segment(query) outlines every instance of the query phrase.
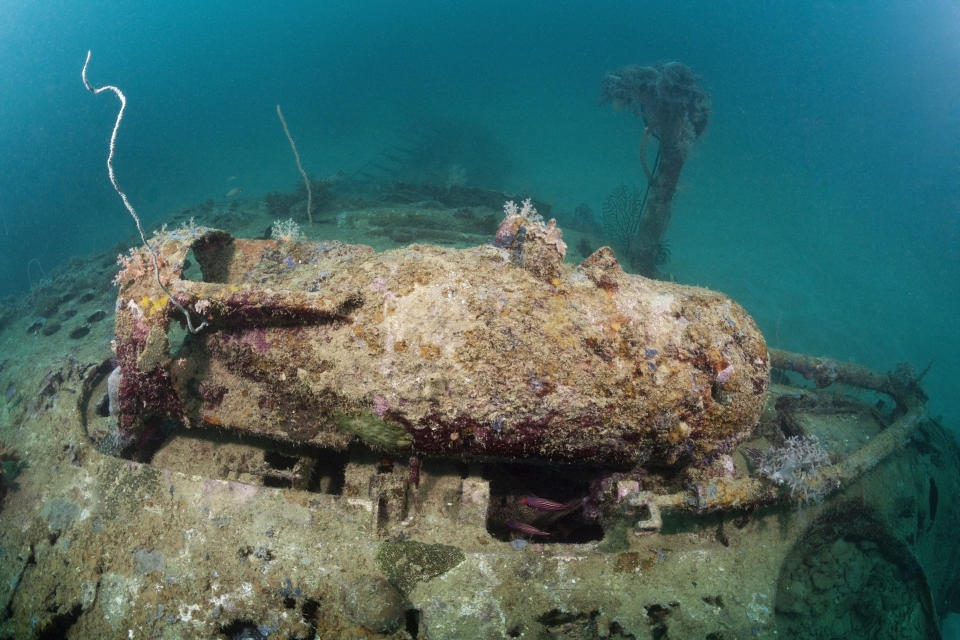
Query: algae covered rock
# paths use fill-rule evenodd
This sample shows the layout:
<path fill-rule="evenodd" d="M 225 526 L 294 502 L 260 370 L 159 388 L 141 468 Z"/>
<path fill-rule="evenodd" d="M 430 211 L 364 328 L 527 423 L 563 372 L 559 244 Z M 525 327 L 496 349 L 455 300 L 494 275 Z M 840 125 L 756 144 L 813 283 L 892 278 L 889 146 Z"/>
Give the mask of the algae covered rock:
<path fill-rule="evenodd" d="M 370 575 L 362 575 L 352 578 L 349 584 L 343 587 L 343 606 L 348 617 L 354 622 L 376 633 L 392 633 L 403 623 L 407 606 L 406 599 L 391 583 L 382 577 Z"/>

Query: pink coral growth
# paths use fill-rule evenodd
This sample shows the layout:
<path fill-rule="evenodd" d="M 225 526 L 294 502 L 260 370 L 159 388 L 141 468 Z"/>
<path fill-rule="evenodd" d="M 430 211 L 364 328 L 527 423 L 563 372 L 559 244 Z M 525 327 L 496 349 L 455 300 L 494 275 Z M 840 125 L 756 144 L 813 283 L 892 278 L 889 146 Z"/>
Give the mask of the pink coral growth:
<path fill-rule="evenodd" d="M 382 418 L 386 412 L 390 410 L 390 404 L 384 396 L 377 394 L 374 398 L 373 407 L 373 411 L 378 417 Z"/>
<path fill-rule="evenodd" d="M 121 268 L 113 280 L 114 286 L 120 286 L 128 282 L 131 282 L 141 278 L 147 273 L 148 265 L 144 258 L 143 251 L 139 248 L 130 248 L 128 255 L 120 254 L 117 257 L 117 263 Z"/>
<path fill-rule="evenodd" d="M 716 382 L 720 384 L 724 384 L 730 379 L 734 372 L 734 366 L 731 364 L 719 372 L 716 377 Z"/>

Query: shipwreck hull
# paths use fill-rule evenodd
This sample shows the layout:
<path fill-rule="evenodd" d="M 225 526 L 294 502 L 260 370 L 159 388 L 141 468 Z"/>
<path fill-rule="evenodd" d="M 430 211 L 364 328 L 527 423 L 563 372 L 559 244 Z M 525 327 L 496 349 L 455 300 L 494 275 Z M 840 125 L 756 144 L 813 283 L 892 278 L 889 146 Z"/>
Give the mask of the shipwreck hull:
<path fill-rule="evenodd" d="M 38 554 L 22 552 L 5 565 L 4 584 L 21 586 L 8 600 L 9 629 L 26 636 L 43 601 L 42 625 L 58 623 L 58 611 L 76 611 L 86 636 L 113 637 L 141 627 L 215 639 L 257 626 L 290 636 L 427 638 L 601 637 L 827 637 L 824 627 L 843 618 L 847 637 L 935 637 L 940 614 L 956 607 L 958 561 L 952 542 L 960 517 L 956 503 L 942 498 L 960 492 L 960 453 L 948 432 L 925 415 L 920 376 L 906 365 L 886 374 L 823 358 L 764 349 L 773 383 L 760 371 L 760 394 L 721 345 L 722 361 L 665 358 L 654 365 L 713 381 L 701 398 L 705 425 L 681 442 L 637 422 L 641 449 L 627 453 L 552 440 L 582 408 L 572 402 L 566 375 L 595 384 L 589 412 L 620 408 L 617 443 L 634 433 L 620 416 L 691 406 L 657 387 L 657 375 L 638 375 L 628 394 L 628 354 L 645 366 L 671 342 L 659 330 L 705 300 L 707 311 L 687 325 L 738 346 L 748 323 L 738 314 L 711 325 L 715 309 L 740 309 L 719 295 L 625 277 L 603 250 L 579 267 L 554 270 L 509 244 L 459 252 L 419 246 L 384 254 L 345 245 L 236 240 L 221 232 L 187 228 L 158 243 L 163 281 L 194 318 L 210 323 L 199 335 L 188 335 L 177 325 L 178 311 L 134 258 L 121 275 L 114 359 L 57 373 L 64 388 L 42 396 L 61 414 L 74 398 L 85 435 L 65 430 L 60 478 L 75 484 L 79 516 L 64 532 L 90 562 L 57 564 L 67 549 L 39 530 Z M 496 397 L 511 398 L 501 409 L 506 433 L 546 405 L 559 416 L 539 430 L 534 445 L 496 449 L 457 421 L 480 412 Z M 798 437 L 823 448 L 816 462 L 767 468 Z M 758 424 L 727 412 L 736 400 L 763 398 Z M 718 414 L 752 434 L 728 454 Z M 555 367 L 536 372 L 554 386 L 530 386 L 529 371 L 566 353 Z M 455 358 L 465 348 L 466 324 L 483 335 L 471 357 Z M 131 446 L 119 451 L 108 446 L 118 424 Z M 644 306 L 650 291 L 673 298 L 670 305 Z M 562 329 L 548 330 L 552 313 L 571 319 Z M 632 299 L 631 320 L 610 322 Z M 73 609 L 95 583 L 103 593 Z M 411 456 L 382 455 L 355 441 Z M 646 457 L 646 469 L 617 469 Z M 42 503 L 26 493 L 20 508 Z M 109 397 L 120 416 L 103 411 Z M 118 612 L 116 601 L 135 603 Z"/>
<path fill-rule="evenodd" d="M 180 313 L 159 287 L 151 270 L 121 276 L 116 329 L 121 378 L 118 391 L 119 423 L 124 438 L 137 440 L 151 421 L 171 418 L 187 425 L 213 425 L 276 439 L 342 449 L 356 438 L 381 451 L 433 455 L 588 462 L 617 466 L 689 464 L 730 450 L 750 435 L 760 416 L 768 389 L 769 359 L 763 337 L 747 313 L 727 297 L 709 290 L 656 281 L 622 273 L 610 249 L 601 249 L 576 268 L 562 265 L 562 248 L 543 240 L 554 227 L 521 221 L 546 233 L 527 232 L 525 247 L 509 242 L 461 250 L 418 245 L 383 253 L 359 245 L 236 239 L 222 232 L 195 227 L 162 236 L 155 248 L 161 258 L 161 275 L 177 302 L 209 326 L 171 350 L 171 320 Z M 182 271 L 189 254 L 201 265 L 202 280 L 185 279 Z"/>
<path fill-rule="evenodd" d="M 705 475 L 695 484 L 668 470 L 652 471 L 638 484 L 626 474 L 576 466 L 430 459 L 387 463 L 363 447 L 351 447 L 340 455 L 270 439 L 225 437 L 222 427 L 177 429 L 146 465 L 89 452 L 88 464 L 97 470 L 96 483 L 122 494 L 139 528 L 168 559 L 164 575 L 177 577 L 163 597 L 165 609 L 208 602 L 211 575 L 239 603 L 229 610 L 210 605 L 191 621 L 193 636 L 216 638 L 240 624 L 269 624 L 287 634 L 398 638 L 629 637 L 821 638 L 841 619 L 849 637 L 936 638 L 940 614 L 956 607 L 958 554 L 952 542 L 960 522 L 960 507 L 942 497 L 960 492 L 960 453 L 952 436 L 923 413 L 922 393 L 911 376 L 879 373 L 825 359 L 773 352 L 774 378 L 755 437 L 734 450 L 729 476 Z M 749 450 L 779 447 L 790 432 L 818 438 L 834 463 L 805 478 L 811 488 L 822 482 L 832 488 L 799 507 L 784 486 L 758 475 Z M 577 482 L 592 473 L 612 481 L 600 504 L 602 530 L 583 538 L 572 527 L 588 525 L 585 511 L 556 521 L 526 504 L 531 493 L 561 501 L 609 483 Z M 88 434 L 114 421 L 94 409 L 106 371 L 92 372 L 78 406 Z M 72 543 L 99 549 L 105 539 L 121 538 L 131 523 L 117 519 L 105 533 L 91 526 Z M 109 599 L 100 598 L 87 618 L 109 632 Z M 549 535 L 503 530 L 507 518 L 526 518 Z M 123 625 L 148 624 L 155 608 L 132 608 Z M 155 575 L 142 576 L 140 603 L 154 594 Z M 79 593 L 81 584 L 73 568 L 59 593 Z M 866 390 L 884 394 L 881 404 L 856 399 Z M 253 584 L 256 597 L 240 600 Z M 184 536 L 192 541 L 184 558 Z"/>

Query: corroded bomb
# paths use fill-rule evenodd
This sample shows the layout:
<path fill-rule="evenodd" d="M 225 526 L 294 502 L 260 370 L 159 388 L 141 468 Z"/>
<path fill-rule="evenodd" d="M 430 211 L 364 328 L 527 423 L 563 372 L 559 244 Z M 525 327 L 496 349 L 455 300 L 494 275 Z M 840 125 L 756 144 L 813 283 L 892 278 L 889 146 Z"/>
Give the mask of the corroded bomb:
<path fill-rule="evenodd" d="M 159 288 L 152 270 L 128 267 L 118 275 L 117 354 L 122 372 L 119 392 L 121 436 L 135 440 L 154 419 L 174 418 L 190 425 L 213 425 L 285 440 L 343 449 L 356 438 L 379 450 L 429 455 L 587 462 L 612 465 L 696 464 L 745 440 L 758 421 L 768 389 L 769 362 L 765 341 L 749 315 L 731 299 L 709 290 L 653 280 L 624 273 L 609 248 L 601 248 L 577 267 L 563 264 L 565 246 L 556 227 L 517 210 L 502 223 L 496 244 L 460 250 L 419 244 L 378 254 L 364 245 L 235 239 L 224 232 L 198 227 L 179 229 L 160 238 L 161 275 L 178 302 L 210 324 L 171 355 L 167 335 L 174 308 Z M 202 282 L 181 279 L 181 268 L 191 248 L 204 273 Z"/>

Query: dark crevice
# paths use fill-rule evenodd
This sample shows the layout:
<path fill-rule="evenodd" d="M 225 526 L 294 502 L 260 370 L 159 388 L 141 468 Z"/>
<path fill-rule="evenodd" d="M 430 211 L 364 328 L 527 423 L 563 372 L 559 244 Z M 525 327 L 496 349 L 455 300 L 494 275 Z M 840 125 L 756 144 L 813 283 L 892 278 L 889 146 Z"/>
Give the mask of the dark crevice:
<path fill-rule="evenodd" d="M 279 488 L 292 488 L 292 480 L 288 478 L 277 476 L 267 475 L 263 477 L 262 482 L 264 487 Z"/>
<path fill-rule="evenodd" d="M 928 502 L 929 506 L 929 512 L 930 526 L 932 526 L 937 514 L 938 502 L 938 488 L 932 477 L 929 481 Z"/>
<path fill-rule="evenodd" d="M 622 638 L 625 640 L 636 640 L 636 636 L 626 632 L 620 623 L 613 621 L 609 627 L 611 638 Z"/>
<path fill-rule="evenodd" d="M 551 610 L 537 617 L 537 621 L 547 627 L 557 627 L 574 621 L 583 618 L 587 618 L 584 615 L 567 612 L 556 609 Z"/>
<path fill-rule="evenodd" d="M 297 463 L 299 459 L 295 456 L 286 455 L 273 451 L 266 451 L 264 454 L 264 460 L 274 468 L 276 469 L 287 470 L 292 469 Z"/>
<path fill-rule="evenodd" d="M 39 632 L 36 636 L 37 640 L 60 640 L 66 637 L 68 632 L 76 623 L 82 615 L 82 607 L 81 603 L 75 603 L 69 610 L 54 616 L 49 621 Z"/>
<path fill-rule="evenodd" d="M 405 614 L 405 628 L 410 637 L 415 640 L 419 638 L 420 616 L 420 611 L 417 609 L 408 609 Z"/>
<path fill-rule="evenodd" d="M 348 452 L 329 450 L 318 450 L 313 453 L 315 462 L 311 476 L 307 486 L 308 491 L 325 493 L 338 496 L 344 492 L 346 466 L 349 460 Z"/>
<path fill-rule="evenodd" d="M 28 568 L 37 564 L 36 563 L 33 544 L 30 544 L 30 552 L 28 557 L 12 586 L 13 586 L 13 593 L 10 594 L 5 611 L 4 619 L 10 619 L 13 615 L 13 605 L 14 595 L 16 591 L 22 583 L 23 578 Z"/>
<path fill-rule="evenodd" d="M 319 617 L 320 603 L 317 599 L 307 598 L 304 601 L 301 611 L 302 619 L 308 622 L 316 622 Z"/>
<path fill-rule="evenodd" d="M 587 517 L 582 504 L 590 497 L 592 484 L 602 475 L 602 470 L 588 466 L 570 465 L 493 464 L 485 466 L 483 474 L 490 482 L 490 501 L 487 517 L 487 531 L 495 538 L 502 541 L 526 539 L 540 543 L 583 543 L 602 540 L 604 533 L 598 521 Z"/>
<path fill-rule="evenodd" d="M 645 605 L 651 628 L 651 635 L 654 640 L 665 640 L 669 637 L 668 632 L 668 617 L 674 608 L 680 605 L 677 601 L 665 605 L 657 604 Z"/>
<path fill-rule="evenodd" d="M 235 619 L 220 627 L 220 633 L 230 640 L 265 640 L 268 634 L 262 633 L 257 623 L 250 619 Z"/>

